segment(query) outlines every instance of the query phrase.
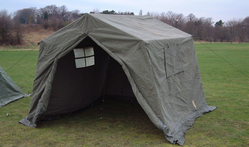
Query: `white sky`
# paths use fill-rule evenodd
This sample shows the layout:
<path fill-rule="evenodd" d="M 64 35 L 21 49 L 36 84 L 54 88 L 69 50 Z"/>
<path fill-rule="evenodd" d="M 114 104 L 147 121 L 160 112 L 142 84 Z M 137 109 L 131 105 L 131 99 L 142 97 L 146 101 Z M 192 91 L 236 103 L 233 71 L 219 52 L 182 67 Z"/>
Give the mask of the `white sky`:
<path fill-rule="evenodd" d="M 92 10 L 97 9 L 101 12 L 104 10 L 113 10 L 117 12 L 121 11 L 122 12 L 134 12 L 137 16 L 140 10 L 142 10 L 144 16 L 149 12 L 161 13 L 163 12 L 167 13 L 169 11 L 180 14 L 181 13 L 186 16 L 192 13 L 198 18 L 203 17 L 207 18 L 212 17 L 214 22 L 221 20 L 224 22 L 234 19 L 243 19 L 249 16 L 249 0 L 38 0 L 40 1 L 32 0 L 0 0 L 0 10 L 7 10 L 10 14 L 18 10 L 26 8 L 35 7 L 39 9 L 53 4 L 59 7 L 63 5 L 67 7 L 69 11 L 78 10 L 82 13 L 88 13 Z"/>

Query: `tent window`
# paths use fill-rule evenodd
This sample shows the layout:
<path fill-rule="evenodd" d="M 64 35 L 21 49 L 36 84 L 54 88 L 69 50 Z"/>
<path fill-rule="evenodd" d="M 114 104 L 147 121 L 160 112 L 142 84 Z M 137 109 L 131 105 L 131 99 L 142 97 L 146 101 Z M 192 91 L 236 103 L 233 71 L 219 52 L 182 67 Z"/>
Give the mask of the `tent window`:
<path fill-rule="evenodd" d="M 175 44 L 173 45 L 171 45 L 166 48 L 165 49 L 165 57 L 166 73 L 166 77 L 170 77 L 170 76 L 174 75 L 183 71 L 183 62 L 182 58 L 183 56 L 179 45 Z"/>
<path fill-rule="evenodd" d="M 94 55 L 94 51 L 93 47 L 87 47 L 83 48 L 75 48 L 74 50 L 75 62 L 76 68 L 82 68 L 90 66 L 93 66 L 95 64 Z"/>

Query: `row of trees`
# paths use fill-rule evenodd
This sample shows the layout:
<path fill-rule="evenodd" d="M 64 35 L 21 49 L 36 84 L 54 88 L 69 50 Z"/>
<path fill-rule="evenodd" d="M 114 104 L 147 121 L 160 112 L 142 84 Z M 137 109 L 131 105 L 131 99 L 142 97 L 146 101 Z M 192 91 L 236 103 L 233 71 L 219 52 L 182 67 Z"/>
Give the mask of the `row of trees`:
<path fill-rule="evenodd" d="M 22 24 L 39 24 L 43 25 L 44 28 L 52 27 L 55 30 L 57 30 L 63 27 L 69 23 L 77 19 L 83 15 L 84 14 L 81 14 L 79 10 L 68 11 L 67 7 L 64 5 L 60 7 L 58 7 L 55 5 L 50 5 L 43 8 L 38 9 L 34 8 L 28 8 L 20 10 L 14 13 L 14 17 L 12 18 L 16 21 L 17 21 Z"/>
<path fill-rule="evenodd" d="M 80 11 L 78 10 L 68 11 L 67 7 L 64 5 L 60 7 L 58 7 L 55 5 L 50 5 L 43 8 L 38 9 L 34 8 L 30 8 L 19 10 L 14 14 L 14 20 L 17 21 L 22 24 L 42 24 L 44 28 L 52 27 L 55 31 L 61 28 L 75 20 L 84 15 L 84 13 L 80 13 Z M 132 12 L 115 12 L 113 9 L 112 11 L 104 10 L 103 12 L 99 12 L 98 8 L 97 10 L 96 8 L 93 12 L 89 12 L 92 13 L 112 14 L 117 14 L 134 15 L 134 13 Z"/>
<path fill-rule="evenodd" d="M 23 38 L 22 31 L 24 26 L 28 24 L 30 25 L 34 25 L 34 24 L 43 26 L 45 29 L 50 28 L 51 28 L 55 31 L 63 27 L 84 15 L 84 13 L 80 13 L 80 11 L 78 10 L 68 11 L 67 7 L 65 5 L 58 7 L 55 5 L 50 5 L 43 8 L 37 9 L 32 7 L 23 9 L 17 11 L 13 14 L 7 14 L 9 13 L 5 10 L 1 10 L 0 13 L 0 45 L 6 44 L 7 45 L 15 45 L 20 44 L 23 42 Z M 112 14 L 129 15 L 134 15 L 134 13 L 132 12 L 115 12 L 113 9 L 112 11 L 104 10 L 103 12 L 99 12 L 99 10 L 95 9 L 92 13 Z"/>
<path fill-rule="evenodd" d="M 121 12 L 115 12 L 114 10 L 108 11 L 110 10 L 105 10 L 101 12 L 97 9 L 95 9 L 89 13 L 96 14 L 110 14 L 123 15 L 134 15 L 134 12 L 128 12 L 130 11 L 123 12 L 119 11 Z"/>
<path fill-rule="evenodd" d="M 187 16 L 182 15 L 184 14 L 178 14 L 170 11 L 166 13 L 157 14 L 159 13 L 149 13 L 148 11 L 147 15 L 149 15 L 158 19 L 168 24 L 186 32 L 193 35 L 194 39 L 197 40 L 213 41 L 216 42 L 218 41 L 223 42 L 231 42 L 231 43 L 236 41 L 239 42 L 249 41 L 249 16 L 244 19 L 233 19 L 226 22 L 224 22 L 221 20 L 217 22 L 213 22 L 211 18 L 203 18 L 205 17 L 197 18 L 194 14 L 190 14 Z M 139 15 L 142 15 L 142 11 L 140 11 Z"/>
<path fill-rule="evenodd" d="M 22 44 L 23 40 L 23 36 L 22 31 L 24 26 L 27 24 L 33 25 L 34 24 L 42 25 L 45 29 L 49 28 L 53 28 L 54 30 L 55 31 L 63 27 L 82 16 L 84 14 L 81 14 L 79 10 L 68 11 L 67 7 L 65 6 L 58 7 L 55 5 L 50 5 L 43 8 L 38 9 L 34 8 L 27 8 L 16 11 L 14 14 L 8 14 L 7 10 L 1 10 L 0 13 L 0 45 L 15 45 Z"/>
<path fill-rule="evenodd" d="M 236 41 L 240 42 L 249 41 L 249 16 L 244 19 L 234 19 L 224 22 L 221 20 L 217 22 L 213 22 L 211 18 L 203 18 L 205 17 L 197 18 L 193 13 L 186 16 L 168 11 L 170 12 L 164 13 L 152 13 L 148 12 L 147 15 L 154 17 L 168 24 L 184 31 L 190 34 L 192 34 L 195 40 L 202 40 L 218 42 L 217 41 L 223 42 L 224 41 L 232 43 Z M 22 43 L 22 27 L 26 24 L 38 24 L 42 26 L 46 29 L 51 27 L 55 31 L 65 26 L 71 22 L 77 19 L 83 15 L 85 15 L 78 10 L 69 11 L 65 5 L 58 7 L 55 5 L 50 5 L 43 8 L 38 9 L 34 8 L 28 8 L 16 11 L 15 13 L 11 15 L 5 10 L 0 11 L 0 45 L 5 44 L 14 45 Z M 134 12 L 118 12 L 105 10 L 101 12 L 97 9 L 94 9 L 91 13 L 113 14 L 124 15 L 134 15 Z M 142 15 L 142 10 L 140 10 L 139 15 Z"/>

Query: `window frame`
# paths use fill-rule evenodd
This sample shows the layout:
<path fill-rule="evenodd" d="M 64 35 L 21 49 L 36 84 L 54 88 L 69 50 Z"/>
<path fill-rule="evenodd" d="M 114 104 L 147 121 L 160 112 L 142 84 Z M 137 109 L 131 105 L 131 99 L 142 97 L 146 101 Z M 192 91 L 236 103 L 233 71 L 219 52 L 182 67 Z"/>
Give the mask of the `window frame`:
<path fill-rule="evenodd" d="M 95 59 L 94 48 L 92 47 L 81 47 L 73 49 L 74 53 L 75 63 L 76 68 L 83 68 L 93 66 L 95 65 Z M 90 51 L 87 51 L 88 50 Z"/>

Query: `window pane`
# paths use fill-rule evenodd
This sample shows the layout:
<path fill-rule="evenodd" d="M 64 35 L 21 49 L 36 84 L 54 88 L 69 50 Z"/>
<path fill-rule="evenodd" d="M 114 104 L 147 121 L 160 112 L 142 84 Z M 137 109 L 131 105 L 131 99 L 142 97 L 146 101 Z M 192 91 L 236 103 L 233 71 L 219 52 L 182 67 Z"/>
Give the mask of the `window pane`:
<path fill-rule="evenodd" d="M 85 56 L 90 56 L 94 55 L 94 51 L 93 47 L 86 47 L 84 48 L 85 50 Z"/>
<path fill-rule="evenodd" d="M 95 64 L 94 61 L 94 57 L 95 56 L 86 58 L 86 66 L 91 66 Z"/>
<path fill-rule="evenodd" d="M 84 57 L 85 57 L 84 51 L 83 48 L 78 48 L 74 49 L 74 52 L 75 58 Z"/>
<path fill-rule="evenodd" d="M 75 59 L 76 68 L 81 68 L 86 67 L 85 60 L 85 58 L 80 58 L 82 59 Z"/>

